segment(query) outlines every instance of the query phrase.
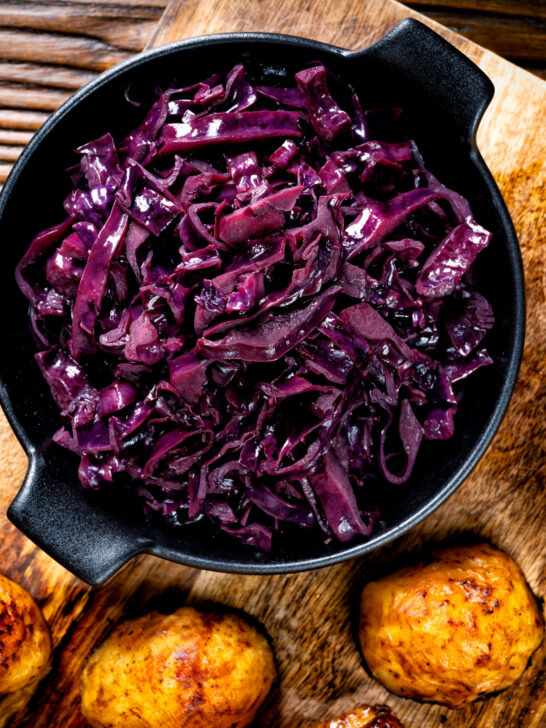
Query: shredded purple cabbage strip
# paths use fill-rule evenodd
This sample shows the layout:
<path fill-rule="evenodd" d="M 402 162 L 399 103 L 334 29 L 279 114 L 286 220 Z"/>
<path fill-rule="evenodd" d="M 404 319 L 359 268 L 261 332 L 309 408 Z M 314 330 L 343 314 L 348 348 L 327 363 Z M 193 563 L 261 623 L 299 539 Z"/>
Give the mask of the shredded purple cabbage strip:
<path fill-rule="evenodd" d="M 160 95 L 137 128 L 116 142 L 109 133 L 76 149 L 80 162 L 69 171 L 74 187 L 64 202 L 65 220 L 38 234 L 17 266 L 17 282 L 31 305 L 30 320 L 39 350 L 35 357 L 65 422 L 53 439 L 80 457 L 79 477 L 84 487 L 106 490 L 123 477 L 151 512 L 178 526 L 207 518 L 221 530 L 247 544 L 269 552 L 274 534 L 295 527 L 317 529 L 343 543 L 372 534 L 380 516 L 372 497 L 381 481 L 400 486 L 410 478 L 422 441 L 452 437 L 461 393 L 454 385 L 493 361 L 482 344 L 495 319 L 490 304 L 472 286 L 472 265 L 492 236 L 474 220 L 468 201 L 427 172 L 416 145 L 399 132 L 400 109 L 365 109 L 355 92 L 318 65 L 298 71 L 290 88 L 251 85 L 240 63 L 230 71 L 185 88 L 170 88 Z M 345 110 L 333 97 L 330 85 L 347 101 Z"/>

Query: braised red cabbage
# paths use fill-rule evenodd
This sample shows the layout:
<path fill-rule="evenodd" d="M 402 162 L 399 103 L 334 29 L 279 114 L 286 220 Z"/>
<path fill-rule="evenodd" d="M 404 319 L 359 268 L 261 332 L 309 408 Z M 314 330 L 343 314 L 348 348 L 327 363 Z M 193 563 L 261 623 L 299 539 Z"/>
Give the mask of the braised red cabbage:
<path fill-rule="evenodd" d="M 228 72 L 189 86 L 164 90 L 135 130 L 115 141 L 109 133 L 76 149 L 80 161 L 69 171 L 74 187 L 64 202 L 65 220 L 36 236 L 17 267 L 17 282 L 31 305 L 31 323 L 39 349 L 36 358 L 65 422 L 53 439 L 80 457 L 79 476 L 83 486 L 108 491 L 121 479 L 144 501 L 145 509 L 179 526 L 205 518 L 241 542 L 270 551 L 274 534 L 296 527 L 319 530 L 342 542 L 371 535 L 380 515 L 372 500 L 378 485 L 399 486 L 410 478 L 422 441 L 452 437 L 461 393 L 456 384 L 492 361 L 482 342 L 495 321 L 491 306 L 472 286 L 472 264 L 492 236 L 473 219 L 468 201 L 427 172 L 416 145 L 399 133 L 400 109 L 366 109 L 353 91 L 319 64 L 299 71 L 290 87 L 252 86 L 241 63 Z"/>

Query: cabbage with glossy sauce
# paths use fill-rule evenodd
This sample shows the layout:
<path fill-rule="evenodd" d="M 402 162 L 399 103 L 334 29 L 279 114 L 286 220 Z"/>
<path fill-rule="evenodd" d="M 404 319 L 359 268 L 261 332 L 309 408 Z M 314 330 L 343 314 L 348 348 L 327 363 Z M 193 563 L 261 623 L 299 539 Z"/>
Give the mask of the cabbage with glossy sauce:
<path fill-rule="evenodd" d="M 40 350 L 35 357 L 65 420 L 54 441 L 80 456 L 79 477 L 84 487 L 107 489 L 124 474 L 149 511 L 157 511 L 171 523 L 185 524 L 204 517 L 243 542 L 269 551 L 274 533 L 292 526 L 317 529 L 343 542 L 372 534 L 380 512 L 369 502 L 379 482 L 400 485 L 409 479 L 423 439 L 447 439 L 453 434 L 459 395 L 455 384 L 492 360 L 481 343 L 495 320 L 489 302 L 471 286 L 471 265 L 492 236 L 474 220 L 468 202 L 428 173 L 415 144 L 398 131 L 399 109 L 364 110 L 351 87 L 343 88 L 344 110 L 328 88 L 338 83 L 321 64 L 297 72 L 292 88 L 251 86 L 240 63 L 228 72 L 184 88 L 163 91 L 135 130 L 116 142 L 109 133 L 76 149 L 80 162 L 70 170 L 73 188 L 64 203 L 65 220 L 36 236 L 17 267 L 17 281 L 31 304 L 31 324 Z"/>

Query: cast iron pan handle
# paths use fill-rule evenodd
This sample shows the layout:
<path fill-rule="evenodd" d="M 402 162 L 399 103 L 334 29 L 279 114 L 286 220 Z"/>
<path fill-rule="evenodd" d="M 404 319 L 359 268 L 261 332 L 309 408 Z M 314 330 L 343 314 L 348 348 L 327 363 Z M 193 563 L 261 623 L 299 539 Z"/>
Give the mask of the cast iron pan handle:
<path fill-rule="evenodd" d="M 63 468 L 56 467 L 57 453 L 53 453 L 53 460 L 49 457 L 52 453 L 51 449 L 42 454 L 35 451 L 29 453 L 29 467 L 23 485 L 8 510 L 9 519 L 24 533 L 29 534 L 38 546 L 82 580 L 92 585 L 102 584 L 133 556 L 145 550 L 149 544 L 147 540 L 140 538 L 126 525 L 105 510 L 87 505 L 86 500 L 93 499 L 93 494 L 86 493 L 78 483 L 72 487 L 58 488 L 58 479 L 63 477 Z"/>
<path fill-rule="evenodd" d="M 354 57 L 365 54 L 368 62 L 373 59 L 383 71 L 388 68 L 394 78 L 405 81 L 408 89 L 425 89 L 427 104 L 438 105 L 451 119 L 462 139 L 474 146 L 477 127 L 494 94 L 493 82 L 470 59 L 432 30 L 417 20 L 408 18 L 399 23 L 373 46 L 350 54 Z"/>

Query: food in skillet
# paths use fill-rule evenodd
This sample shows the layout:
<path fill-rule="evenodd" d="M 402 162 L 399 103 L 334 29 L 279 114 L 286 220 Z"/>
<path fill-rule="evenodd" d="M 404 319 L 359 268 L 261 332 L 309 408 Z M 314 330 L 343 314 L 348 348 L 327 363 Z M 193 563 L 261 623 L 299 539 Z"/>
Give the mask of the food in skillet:
<path fill-rule="evenodd" d="M 0 695 L 17 691 L 42 675 L 46 669 L 50 658 L 51 646 L 49 630 L 40 609 L 30 594 L 20 585 L 0 574 Z"/>
<path fill-rule="evenodd" d="M 138 128 L 116 142 L 109 133 L 78 148 L 79 162 L 71 170 L 73 188 L 65 201 L 65 219 L 36 237 L 17 268 L 18 283 L 31 304 L 31 323 L 40 349 L 36 359 L 66 422 L 53 439 L 80 457 L 79 478 L 85 487 L 120 493 L 120 482 L 143 500 L 148 514 L 155 512 L 177 526 L 207 518 L 221 530 L 249 544 L 270 550 L 274 533 L 296 527 L 317 529 L 343 542 L 372 534 L 379 514 L 372 501 L 381 484 L 402 484 L 409 478 L 423 440 L 447 439 L 453 434 L 462 380 L 491 361 L 482 341 L 493 324 L 492 308 L 472 284 L 472 264 L 492 236 L 474 220 L 468 201 L 436 180 L 399 126 L 400 109 L 364 110 L 356 94 L 319 65 L 299 72 L 288 89 L 250 84 L 241 64 L 231 70 L 185 88 L 169 88 L 156 100 Z"/>
<path fill-rule="evenodd" d="M 205 614 L 193 608 L 184 607 L 169 615 L 153 613 L 120 624 L 101 646 L 93 653 L 83 671 L 81 681 L 82 712 L 92 728 L 239 728 L 249 725 L 268 693 L 275 677 L 274 655 L 267 639 L 245 621 L 234 614 Z"/>
<path fill-rule="evenodd" d="M 487 544 L 448 548 L 439 552 L 430 561 L 401 570 L 378 581 L 367 584 L 362 592 L 359 631 L 363 655 L 370 670 L 389 690 L 402 696 L 441 703 L 455 709 L 489 693 L 507 688 L 523 673 L 531 656 L 544 638 L 544 622 L 536 601 L 519 567 L 509 556 Z"/>
<path fill-rule="evenodd" d="M 403 728 L 402 725 L 389 707 L 385 705 L 376 705 L 374 706 L 363 706 L 349 712 L 343 714 L 331 720 L 315 724 L 312 728 Z"/>

